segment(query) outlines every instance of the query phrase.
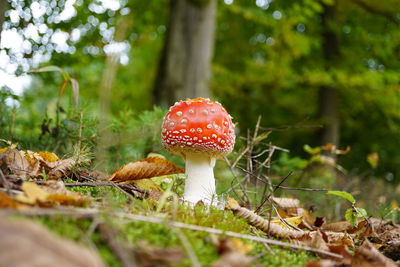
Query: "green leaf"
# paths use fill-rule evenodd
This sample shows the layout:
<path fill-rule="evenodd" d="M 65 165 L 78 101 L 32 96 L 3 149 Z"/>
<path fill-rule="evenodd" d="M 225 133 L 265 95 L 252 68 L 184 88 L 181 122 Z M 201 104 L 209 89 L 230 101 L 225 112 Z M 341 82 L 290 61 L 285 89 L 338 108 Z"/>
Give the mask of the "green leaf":
<path fill-rule="evenodd" d="M 321 148 L 319 147 L 317 147 L 313 148 L 306 144 L 303 147 L 304 150 L 308 153 L 313 155 L 317 154 L 321 152 Z"/>
<path fill-rule="evenodd" d="M 344 191 L 328 191 L 327 194 L 334 195 L 338 196 L 347 200 L 351 203 L 354 204 L 356 201 L 353 196 L 349 193 Z"/>
<path fill-rule="evenodd" d="M 358 218 L 357 213 L 352 209 L 354 208 L 350 208 L 348 209 L 347 209 L 345 213 L 345 217 L 346 221 L 347 221 L 354 226 L 357 226 L 358 224 Z"/>
<path fill-rule="evenodd" d="M 356 207 L 355 209 L 358 217 L 361 218 L 365 218 L 367 216 L 367 212 L 366 210 L 362 208 L 358 208 Z"/>
<path fill-rule="evenodd" d="M 49 72 L 60 72 L 62 75 L 64 79 L 64 80 L 68 81 L 70 78 L 67 72 L 66 72 L 60 68 L 56 66 L 52 65 L 51 65 L 49 66 L 48 66 L 41 68 L 29 71 L 31 73 Z"/>

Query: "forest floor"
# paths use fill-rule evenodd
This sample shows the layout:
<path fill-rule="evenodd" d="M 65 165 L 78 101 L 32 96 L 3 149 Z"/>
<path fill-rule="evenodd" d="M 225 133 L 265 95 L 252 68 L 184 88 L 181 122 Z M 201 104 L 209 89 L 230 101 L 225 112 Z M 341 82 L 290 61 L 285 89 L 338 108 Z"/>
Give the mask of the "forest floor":
<path fill-rule="evenodd" d="M 172 174 L 163 167 L 171 163 L 160 157 L 155 161 L 151 158 L 125 165 L 110 176 L 75 168 L 87 159 L 76 157 L 61 160 L 54 153 L 44 152 L 21 151 L 11 144 L 0 151 L 0 236 L 0 261 L 7 266 L 29 263 L 32 267 L 58 263 L 64 266 L 260 266 L 359 266 L 396 266 L 400 253 L 400 227 L 393 221 L 373 218 L 367 215 L 364 210 L 358 207 L 351 195 L 341 191 L 330 191 L 330 194 L 346 199 L 352 204 L 346 215 L 347 221 L 327 222 L 325 218 L 312 216 L 302 205 L 298 199 L 274 197 L 272 193 L 266 196 L 265 202 L 270 208 L 265 211 L 248 209 L 244 203 L 240 204 L 232 198 L 227 198 L 224 208 L 212 208 L 199 204 L 194 207 L 180 202 L 179 197 L 184 179 L 181 174 Z M 165 170 L 150 178 L 146 173 L 160 169 Z"/>

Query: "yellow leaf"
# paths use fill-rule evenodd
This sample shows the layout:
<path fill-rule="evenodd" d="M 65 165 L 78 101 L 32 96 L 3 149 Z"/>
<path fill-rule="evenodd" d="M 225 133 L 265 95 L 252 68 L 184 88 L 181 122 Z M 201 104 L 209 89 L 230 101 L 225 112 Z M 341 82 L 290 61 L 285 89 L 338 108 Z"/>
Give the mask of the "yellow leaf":
<path fill-rule="evenodd" d="M 24 182 L 21 187 L 25 194 L 26 195 L 17 195 L 16 198 L 18 201 L 29 204 L 34 204 L 38 201 L 42 202 L 46 201 L 49 195 L 46 191 L 41 188 L 36 184 L 31 182 Z"/>
<path fill-rule="evenodd" d="M 231 208 L 236 208 L 240 207 L 239 203 L 234 199 L 232 198 L 228 198 L 228 202 L 226 206 L 226 208 L 230 209 Z"/>
<path fill-rule="evenodd" d="M 0 154 L 6 152 L 8 149 L 8 147 L 4 147 L 6 148 L 0 148 Z"/>
<path fill-rule="evenodd" d="M 155 182 L 150 179 L 139 179 L 141 180 L 136 180 L 130 181 L 130 182 L 135 184 L 139 189 L 146 190 L 154 190 L 162 192 L 162 190 Z"/>
<path fill-rule="evenodd" d="M 59 160 L 58 156 L 54 153 L 46 151 L 41 151 L 43 152 L 38 152 L 36 153 L 42 157 L 44 161 L 49 162 L 55 162 Z"/>
<path fill-rule="evenodd" d="M 284 220 L 289 224 L 296 227 L 302 222 L 303 217 L 301 216 L 297 216 L 295 217 L 285 218 Z M 274 219 L 276 220 L 272 220 L 271 222 L 278 225 L 282 227 L 282 228 L 293 229 L 293 228 L 288 225 L 284 222 L 279 219 Z"/>

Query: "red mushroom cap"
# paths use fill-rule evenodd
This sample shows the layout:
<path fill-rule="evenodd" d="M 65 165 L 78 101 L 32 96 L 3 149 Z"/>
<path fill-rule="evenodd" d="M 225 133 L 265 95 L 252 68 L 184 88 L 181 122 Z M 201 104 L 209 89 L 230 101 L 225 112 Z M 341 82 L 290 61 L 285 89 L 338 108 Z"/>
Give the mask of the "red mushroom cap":
<path fill-rule="evenodd" d="M 235 138 L 234 126 L 232 122 L 232 118 L 221 104 L 204 98 L 197 98 L 177 102 L 170 108 L 163 121 L 162 132 L 162 142 L 165 148 L 172 153 L 184 155 L 189 152 L 192 153 L 206 153 L 217 158 L 223 157 L 231 152 L 234 146 Z"/>

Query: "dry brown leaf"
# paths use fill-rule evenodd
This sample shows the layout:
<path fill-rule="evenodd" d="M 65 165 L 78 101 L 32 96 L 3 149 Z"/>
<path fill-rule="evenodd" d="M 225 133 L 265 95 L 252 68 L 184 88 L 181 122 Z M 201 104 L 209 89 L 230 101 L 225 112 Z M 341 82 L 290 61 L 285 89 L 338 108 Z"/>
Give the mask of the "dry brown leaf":
<path fill-rule="evenodd" d="M 235 267 L 248 266 L 252 263 L 254 259 L 246 254 L 252 250 L 252 246 L 244 243 L 240 239 L 234 238 L 220 238 L 215 235 L 211 235 L 211 239 L 213 243 L 216 247 L 218 252 L 221 256 L 219 260 L 218 260 L 211 265 L 214 267 Z"/>
<path fill-rule="evenodd" d="M 290 198 L 284 198 L 272 197 L 271 199 L 281 208 L 285 208 L 283 209 L 290 208 L 300 208 L 300 202 L 298 199 Z"/>
<path fill-rule="evenodd" d="M 4 192 L 0 191 L 0 208 L 6 208 L 15 209 L 21 206 L 21 204 L 16 201 L 9 196 Z"/>
<path fill-rule="evenodd" d="M 183 173 L 184 169 L 177 167 L 176 165 L 169 161 L 160 157 L 150 157 L 135 162 L 131 162 L 122 166 L 118 170 L 113 173 L 109 179 L 114 182 L 121 182 L 125 181 L 143 179 L 166 175 L 179 173 Z"/>
<path fill-rule="evenodd" d="M 56 179 L 63 177 L 64 175 L 74 167 L 76 166 L 77 162 L 76 160 L 72 158 L 67 158 L 69 159 L 65 159 L 54 162 L 46 162 L 47 167 L 51 170 L 48 173 L 49 178 Z"/>
<path fill-rule="evenodd" d="M 313 261 L 306 264 L 305 267 L 332 267 L 336 266 L 335 262 L 330 260 L 322 260 L 318 261 Z"/>
<path fill-rule="evenodd" d="M 3 155 L 0 164 L 0 166 L 3 166 L 3 173 L 10 173 L 14 174 L 18 176 L 22 179 L 26 179 L 30 176 L 36 176 L 39 172 L 40 164 L 32 162 L 32 164 L 25 156 L 26 154 L 22 151 L 16 150 L 18 149 L 9 148 L 6 152 L 1 155 Z"/>
<path fill-rule="evenodd" d="M 59 238 L 52 234 L 45 228 L 38 224 L 28 221 L 7 220 L 3 218 L 0 221 L 0 266 L 16 266 L 47 267 L 59 266 L 68 267 L 85 267 L 90 266 L 97 267 L 101 267 L 105 266 L 97 254 L 87 248 L 67 240 Z"/>
<path fill-rule="evenodd" d="M 86 197 L 76 194 L 72 194 L 68 195 L 64 194 L 50 194 L 47 199 L 48 201 L 55 202 L 61 205 L 66 206 L 84 207 L 88 203 L 88 199 Z"/>
<path fill-rule="evenodd" d="M 355 250 L 355 254 L 352 260 L 351 265 L 353 267 L 378 267 L 382 266 L 387 267 L 397 267 L 398 265 L 393 261 L 382 254 L 367 240 L 365 240 L 361 246 Z"/>
<path fill-rule="evenodd" d="M 254 260 L 253 258 L 240 252 L 236 251 L 234 251 L 223 254 L 220 259 L 215 262 L 210 266 L 215 267 L 245 267 L 250 266 L 250 265 Z"/>
<path fill-rule="evenodd" d="M 182 248 L 178 247 L 166 248 L 161 248 L 149 245 L 144 241 L 140 241 L 137 248 L 136 253 L 136 258 L 141 266 L 147 267 L 156 266 L 168 266 L 172 264 L 178 264 L 182 262 L 185 257 L 185 254 Z"/>

